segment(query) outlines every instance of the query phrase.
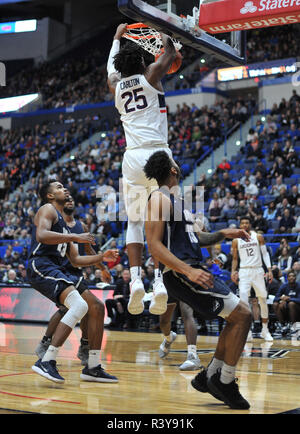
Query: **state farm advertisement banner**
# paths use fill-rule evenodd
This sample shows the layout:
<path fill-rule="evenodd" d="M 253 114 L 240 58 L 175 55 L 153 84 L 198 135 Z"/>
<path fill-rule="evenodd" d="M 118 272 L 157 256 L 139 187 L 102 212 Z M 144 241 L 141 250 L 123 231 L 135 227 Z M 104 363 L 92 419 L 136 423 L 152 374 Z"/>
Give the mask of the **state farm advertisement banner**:
<path fill-rule="evenodd" d="M 212 3 L 202 4 L 200 8 L 199 27 L 207 32 L 212 34 L 228 32 L 240 30 L 245 30 L 296 23 L 300 22 L 300 0 L 254 0 L 250 1 L 242 0 L 222 0 Z"/>

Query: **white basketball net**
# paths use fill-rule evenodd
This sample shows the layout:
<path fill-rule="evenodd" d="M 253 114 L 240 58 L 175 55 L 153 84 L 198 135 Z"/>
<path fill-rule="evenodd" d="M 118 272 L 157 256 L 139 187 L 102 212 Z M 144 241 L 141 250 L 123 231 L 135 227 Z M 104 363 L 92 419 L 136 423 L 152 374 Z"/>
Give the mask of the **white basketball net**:
<path fill-rule="evenodd" d="M 156 29 L 150 28 L 144 24 L 139 23 L 127 27 L 127 32 L 122 35 L 125 38 L 136 43 L 142 47 L 142 48 L 150 53 L 155 56 L 161 54 L 163 46 L 160 33 Z M 178 40 L 171 38 L 177 51 L 181 50 L 182 44 Z"/>

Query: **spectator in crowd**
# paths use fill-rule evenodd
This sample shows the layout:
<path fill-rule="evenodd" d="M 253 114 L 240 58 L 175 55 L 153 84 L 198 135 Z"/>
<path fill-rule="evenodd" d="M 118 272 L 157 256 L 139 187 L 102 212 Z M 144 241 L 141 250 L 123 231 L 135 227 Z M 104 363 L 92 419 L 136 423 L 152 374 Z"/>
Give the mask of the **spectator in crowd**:
<path fill-rule="evenodd" d="M 295 272 L 296 276 L 296 282 L 300 284 L 300 261 L 293 263 L 292 271 L 293 270 Z"/>
<path fill-rule="evenodd" d="M 281 273 L 286 274 L 291 270 L 292 264 L 292 257 L 289 252 L 289 250 L 287 247 L 283 247 L 281 253 L 281 254 L 278 258 L 278 268 L 283 272 Z"/>
<path fill-rule="evenodd" d="M 278 319 L 279 323 L 277 327 L 277 333 L 283 334 L 282 333 L 286 334 L 290 331 L 292 333 L 296 333 L 300 330 L 297 323 L 300 321 L 300 284 L 296 282 L 296 273 L 292 270 L 287 274 L 288 283 L 281 285 L 274 299 L 273 306 L 274 311 Z"/>
<path fill-rule="evenodd" d="M 272 194 L 277 197 L 278 196 L 280 195 L 280 192 L 283 187 L 286 191 L 287 186 L 283 182 L 283 180 L 282 175 L 280 175 L 276 177 L 276 181 L 274 185 L 272 186 L 271 190 L 271 194 Z"/>
<path fill-rule="evenodd" d="M 260 231 L 265 234 L 268 230 L 268 224 L 267 220 L 263 217 L 261 209 L 259 209 L 256 217 L 255 217 L 252 225 L 255 232 L 256 230 L 256 232 Z"/>
<path fill-rule="evenodd" d="M 107 310 L 108 315 L 111 320 L 111 327 L 122 327 L 125 329 L 134 329 L 136 326 L 136 317 L 130 314 L 127 309 L 130 294 L 130 290 L 129 286 L 130 282 L 130 273 L 128 269 L 124 269 L 122 272 L 122 277 L 117 280 L 116 284 L 116 288 L 113 295 L 113 299 L 107 299 L 105 302 Z"/>
<path fill-rule="evenodd" d="M 245 182 L 244 187 L 245 185 L 245 195 L 252 197 L 256 197 L 257 196 L 259 192 L 258 188 L 255 184 L 250 182 L 250 179 L 246 179 Z"/>
<path fill-rule="evenodd" d="M 283 215 L 279 220 L 279 228 L 277 232 L 278 233 L 284 234 L 285 233 L 291 233 L 293 228 L 294 226 L 295 228 L 295 220 L 293 216 L 291 214 L 289 209 L 287 208 L 283 210 Z"/>
<path fill-rule="evenodd" d="M 20 284 L 21 282 L 17 275 L 16 271 L 13 269 L 9 269 L 3 279 L 3 282 L 7 284 Z"/>
<path fill-rule="evenodd" d="M 244 217 L 247 213 L 248 209 L 244 200 L 240 200 L 237 208 L 236 215 L 237 220 L 240 220 L 243 215 Z"/>
<path fill-rule="evenodd" d="M 297 202 L 300 197 L 300 193 L 299 193 L 297 185 L 293 185 L 290 190 L 289 194 L 287 196 L 288 201 L 291 206 L 294 207 L 296 206 Z"/>
<path fill-rule="evenodd" d="M 271 201 L 268 205 L 267 207 L 264 211 L 263 217 L 268 221 L 270 220 L 274 220 L 276 216 L 276 212 L 277 213 L 275 201 Z"/>
<path fill-rule="evenodd" d="M 209 210 L 208 208 L 209 214 L 209 218 L 210 222 L 215 222 L 220 220 L 223 206 L 223 202 L 221 198 L 220 199 L 218 193 L 215 192 L 213 195 L 213 199 L 211 201 L 209 205 Z"/>

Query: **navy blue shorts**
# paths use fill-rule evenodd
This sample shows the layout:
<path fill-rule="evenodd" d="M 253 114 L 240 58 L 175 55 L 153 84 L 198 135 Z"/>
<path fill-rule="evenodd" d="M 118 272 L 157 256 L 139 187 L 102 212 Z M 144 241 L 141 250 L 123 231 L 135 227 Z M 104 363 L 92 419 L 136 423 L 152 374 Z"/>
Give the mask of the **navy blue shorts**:
<path fill-rule="evenodd" d="M 47 257 L 37 257 L 29 260 L 27 270 L 27 274 L 28 280 L 32 287 L 59 306 L 61 306 L 59 299 L 60 294 L 68 287 L 73 285 L 81 295 L 88 287 L 87 283 L 84 280 L 82 273 L 72 274 L 65 268 L 60 266 L 49 258 Z"/>
<path fill-rule="evenodd" d="M 219 315 L 224 308 L 224 302 L 232 293 L 231 289 L 224 283 L 225 282 L 214 275 L 214 287 L 208 290 L 203 289 L 202 287 L 189 280 L 185 275 L 175 272 L 171 270 L 163 274 L 163 279 L 170 298 L 186 303 L 195 311 L 199 313 L 204 319 L 213 319 L 219 316 Z"/>

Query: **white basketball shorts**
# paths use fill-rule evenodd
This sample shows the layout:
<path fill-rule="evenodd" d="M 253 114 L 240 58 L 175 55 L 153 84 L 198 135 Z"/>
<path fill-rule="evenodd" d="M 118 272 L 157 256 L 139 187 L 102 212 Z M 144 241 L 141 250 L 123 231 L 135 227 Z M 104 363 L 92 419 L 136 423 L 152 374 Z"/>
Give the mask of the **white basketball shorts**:
<path fill-rule="evenodd" d="M 267 293 L 265 281 L 264 276 L 264 271 L 262 267 L 255 268 L 239 268 L 239 290 L 240 298 L 247 297 L 250 295 L 250 292 L 252 286 L 257 297 L 267 297 Z"/>
<path fill-rule="evenodd" d="M 128 149 L 124 154 L 122 165 L 123 183 L 123 191 L 126 210 L 129 219 L 133 221 L 144 220 L 145 212 L 148 198 L 152 191 L 156 190 L 158 187 L 156 180 L 152 179 L 152 180 L 147 179 L 143 169 L 147 161 L 154 152 L 161 151 L 166 151 L 172 158 L 172 152 L 166 144 L 165 146 L 159 146 L 144 148 Z"/>

